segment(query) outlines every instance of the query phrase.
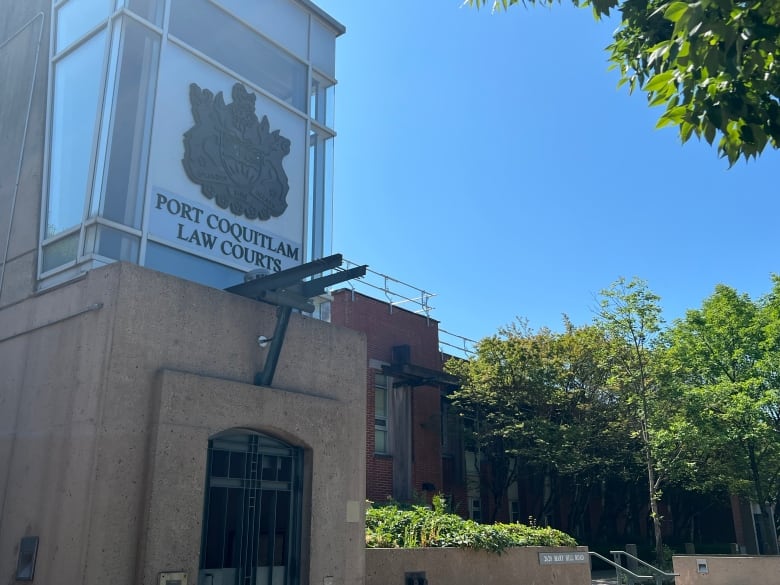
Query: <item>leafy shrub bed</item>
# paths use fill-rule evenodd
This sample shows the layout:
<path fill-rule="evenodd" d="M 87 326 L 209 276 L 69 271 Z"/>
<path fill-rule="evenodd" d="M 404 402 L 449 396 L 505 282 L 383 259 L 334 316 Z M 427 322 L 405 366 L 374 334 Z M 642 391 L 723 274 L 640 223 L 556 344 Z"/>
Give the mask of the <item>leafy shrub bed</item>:
<path fill-rule="evenodd" d="M 434 509 L 416 505 L 407 510 L 394 505 L 385 505 L 368 508 L 366 516 L 366 547 L 373 548 L 464 547 L 500 553 L 507 548 L 521 546 L 576 546 L 577 542 L 569 535 L 551 528 L 514 524 L 503 524 L 483 525 L 470 520 L 465 520 L 454 514 L 446 513 L 444 498 L 434 497 Z"/>

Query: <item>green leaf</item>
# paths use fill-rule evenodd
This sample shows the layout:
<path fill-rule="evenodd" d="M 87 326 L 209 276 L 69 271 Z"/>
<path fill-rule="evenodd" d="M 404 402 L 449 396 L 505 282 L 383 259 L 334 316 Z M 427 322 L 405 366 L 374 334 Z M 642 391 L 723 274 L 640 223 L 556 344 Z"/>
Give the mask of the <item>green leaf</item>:
<path fill-rule="evenodd" d="M 714 139 L 716 134 L 716 130 L 715 126 L 711 123 L 704 123 L 704 134 L 705 138 L 710 145 L 712 145 Z"/>
<path fill-rule="evenodd" d="M 684 2 L 672 2 L 664 12 L 664 18 L 672 22 L 677 22 L 688 9 L 689 5 Z"/>
<path fill-rule="evenodd" d="M 653 76 L 646 84 L 643 89 L 648 92 L 655 91 L 666 88 L 666 86 L 674 79 L 674 71 L 668 70 Z"/>
<path fill-rule="evenodd" d="M 680 125 L 683 122 L 688 111 L 688 107 L 684 105 L 680 105 L 671 108 L 661 116 L 657 128 L 660 128 L 670 124 Z M 662 124 L 661 123 L 663 119 L 668 121 Z"/>
<path fill-rule="evenodd" d="M 681 139 L 683 143 L 687 142 L 690 138 L 692 134 L 694 129 L 694 125 L 689 122 L 685 121 L 680 125 L 680 133 Z"/>
<path fill-rule="evenodd" d="M 649 56 L 647 61 L 647 65 L 650 66 L 659 58 L 665 56 L 669 52 L 671 42 L 665 41 L 660 43 L 653 48 Z"/>

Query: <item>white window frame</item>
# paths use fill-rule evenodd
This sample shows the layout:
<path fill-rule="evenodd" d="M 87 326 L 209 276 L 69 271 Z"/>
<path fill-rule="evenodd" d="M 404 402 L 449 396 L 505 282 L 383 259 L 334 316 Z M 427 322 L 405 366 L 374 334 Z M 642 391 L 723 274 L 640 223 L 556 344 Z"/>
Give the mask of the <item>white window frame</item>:
<path fill-rule="evenodd" d="M 374 372 L 374 433 L 375 439 L 374 452 L 378 454 L 385 455 L 391 454 L 390 441 L 390 390 L 392 387 L 392 378 L 379 371 Z M 377 401 L 377 388 L 383 389 L 385 398 L 384 411 L 384 416 L 379 416 L 376 409 Z M 384 449 L 378 449 L 376 437 L 382 432 L 384 435 Z M 380 377 L 384 379 L 384 384 L 379 384 Z"/>

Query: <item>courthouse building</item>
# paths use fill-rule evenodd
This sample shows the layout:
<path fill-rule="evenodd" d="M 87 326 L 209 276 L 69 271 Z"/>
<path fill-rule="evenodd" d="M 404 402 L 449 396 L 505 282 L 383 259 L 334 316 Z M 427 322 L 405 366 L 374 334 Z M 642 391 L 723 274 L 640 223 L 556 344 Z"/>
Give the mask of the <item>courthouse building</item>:
<path fill-rule="evenodd" d="M 500 509 L 494 509 L 480 476 L 489 465 L 469 443 L 448 398 L 457 381 L 444 372 L 438 323 L 421 307 L 390 301 L 385 289 L 374 298 L 339 283 L 361 271 L 326 272 L 338 263 L 330 253 L 335 44 L 344 27 L 308 0 L 0 0 L 0 479 L 0 581 L 79 584 L 210 585 L 356 585 L 364 580 L 364 500 L 428 501 L 435 492 L 447 493 L 457 513 L 475 519 L 523 520 L 541 510 L 541 491 L 530 473 L 507 490 Z M 759 547 L 749 508 L 744 508 L 736 529 L 748 553 Z M 549 522 L 569 531 L 566 501 Z M 591 501 L 591 535 L 607 510 Z"/>
<path fill-rule="evenodd" d="M 272 279 L 302 266 L 329 255 L 335 40 L 345 29 L 308 0 L 0 0 L 0 497 L 0 578 L 3 582 L 148 584 L 354 584 L 362 582 L 365 485 L 365 335 L 297 312 L 290 315 L 290 306 L 316 309 L 319 292 L 300 282 L 240 295 L 246 274 Z"/>

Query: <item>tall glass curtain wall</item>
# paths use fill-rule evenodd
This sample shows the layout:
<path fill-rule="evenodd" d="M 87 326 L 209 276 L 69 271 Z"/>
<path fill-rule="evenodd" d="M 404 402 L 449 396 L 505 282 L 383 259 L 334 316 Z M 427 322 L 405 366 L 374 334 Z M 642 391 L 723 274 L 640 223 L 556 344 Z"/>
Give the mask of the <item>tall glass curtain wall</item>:
<path fill-rule="evenodd" d="M 205 260 L 148 240 L 144 213 L 152 123 L 164 123 L 164 116 L 155 115 L 155 100 L 161 54 L 171 42 L 208 62 L 260 94 L 269 97 L 306 121 L 310 144 L 305 169 L 298 169 L 306 178 L 306 259 L 320 258 L 330 252 L 332 201 L 333 78 L 335 34 L 291 0 L 64 0 L 53 3 L 53 21 L 49 121 L 48 181 L 38 277 L 44 279 L 67 271 L 78 265 L 124 260 L 161 269 L 176 265 L 190 278 L 218 286 L 234 284 L 241 275 L 233 268 Z M 271 17 L 278 38 L 270 39 L 261 32 Z"/>

